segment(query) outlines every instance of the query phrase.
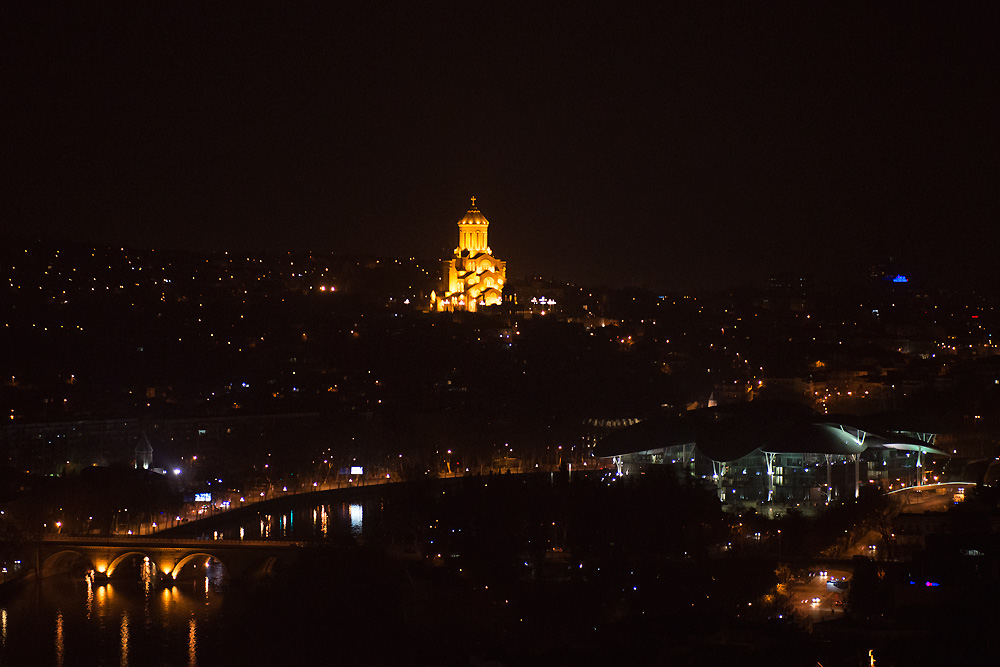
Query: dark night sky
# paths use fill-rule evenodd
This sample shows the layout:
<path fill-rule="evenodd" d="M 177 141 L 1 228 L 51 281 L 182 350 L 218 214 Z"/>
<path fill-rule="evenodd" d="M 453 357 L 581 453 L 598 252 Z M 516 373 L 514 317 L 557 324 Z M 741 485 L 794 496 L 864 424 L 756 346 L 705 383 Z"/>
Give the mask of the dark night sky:
<path fill-rule="evenodd" d="M 456 244 L 456 223 L 473 193 L 491 224 L 491 244 L 515 277 L 533 273 L 584 283 L 638 281 L 656 287 L 725 286 L 756 281 L 773 272 L 812 270 L 832 280 L 850 276 L 889 251 L 902 259 L 901 269 L 925 280 L 990 276 L 1000 244 L 998 226 L 996 103 L 998 11 L 993 3 L 870 3 L 862 10 L 815 3 L 692 3 L 688 6 L 568 3 L 433 8 L 430 3 L 355 3 L 355 10 L 333 9 L 335 3 L 249 8 L 243 3 L 164 3 L 124 3 L 112 12 L 87 7 L 53 9 L 26 2 L 2 11 L 5 89 L 3 226 L 87 242 L 200 249 L 310 249 L 395 256 L 438 257 Z"/>

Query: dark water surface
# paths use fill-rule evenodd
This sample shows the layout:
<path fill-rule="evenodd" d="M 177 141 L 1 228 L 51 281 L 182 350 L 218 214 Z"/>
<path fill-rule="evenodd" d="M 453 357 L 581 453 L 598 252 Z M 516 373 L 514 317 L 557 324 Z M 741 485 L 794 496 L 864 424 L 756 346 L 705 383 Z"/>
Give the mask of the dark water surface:
<path fill-rule="evenodd" d="M 189 537 L 228 541 L 269 539 L 296 542 L 262 578 L 230 582 L 224 564 L 198 558 L 175 580 L 156 577 L 140 554 L 122 563 L 103 586 L 85 575 L 88 563 L 77 562 L 76 571 L 24 583 L 16 590 L 0 590 L 0 665 L 83 666 L 374 665 L 501 665 L 522 667 L 738 664 L 849 666 L 866 664 L 871 649 L 881 665 L 946 664 L 940 656 L 973 656 L 962 664 L 984 664 L 976 647 L 992 647 L 981 623 L 930 634 L 935 642 L 917 642 L 912 628 L 894 628 L 895 635 L 862 625 L 804 633 L 792 627 L 736 618 L 731 611 L 756 599 L 774 564 L 753 559 L 664 557 L 699 544 L 695 530 L 707 520 L 684 488 L 653 486 L 674 499 L 640 495 L 646 487 L 611 488 L 584 480 L 560 486 L 546 477 L 437 481 L 329 503 L 242 513 L 189 527 Z M 695 516 L 687 530 L 650 529 L 649 513 L 638 512 L 628 527 L 629 509 L 657 504 L 673 506 L 677 520 Z"/>
<path fill-rule="evenodd" d="M 84 576 L 60 575 L 23 585 L 19 590 L 0 601 L 0 653 L 2 665 L 114 665 L 118 666 L 175 665 L 208 665 L 201 657 L 205 643 L 217 632 L 224 592 L 209 576 L 165 588 L 150 586 L 139 577 L 97 585 Z"/>
<path fill-rule="evenodd" d="M 316 619 L 330 618 L 327 599 L 314 594 L 333 585 L 342 574 L 322 560 L 319 565 L 288 564 L 282 576 L 265 581 L 231 582 L 223 564 L 213 560 L 197 562 L 176 581 L 158 581 L 150 565 L 137 556 L 122 564 L 110 582 L 96 582 L 87 572 L 89 564 L 79 561 L 74 571 L 23 582 L 16 588 L 0 591 L 0 666 L 14 665 L 47 666 L 102 665 L 124 667 L 292 664 L 330 652 L 329 629 L 317 625 Z M 216 534 L 219 539 L 287 539 L 322 540 L 330 534 L 341 544 L 361 536 L 363 511 L 360 505 L 338 503 L 308 507 L 261 517 L 232 526 Z M 317 635 L 315 644 L 302 634 L 307 630 Z"/>

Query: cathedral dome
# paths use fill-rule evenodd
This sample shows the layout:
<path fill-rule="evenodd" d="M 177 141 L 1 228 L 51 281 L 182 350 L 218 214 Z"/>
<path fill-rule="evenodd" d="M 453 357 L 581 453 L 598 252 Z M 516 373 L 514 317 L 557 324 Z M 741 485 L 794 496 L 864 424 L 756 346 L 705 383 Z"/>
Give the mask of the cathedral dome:
<path fill-rule="evenodd" d="M 490 224 L 487 220 L 475 205 L 475 196 L 472 199 L 472 207 L 468 210 L 466 214 L 457 224 L 462 225 L 466 225 L 470 224 L 477 225 L 486 225 Z"/>

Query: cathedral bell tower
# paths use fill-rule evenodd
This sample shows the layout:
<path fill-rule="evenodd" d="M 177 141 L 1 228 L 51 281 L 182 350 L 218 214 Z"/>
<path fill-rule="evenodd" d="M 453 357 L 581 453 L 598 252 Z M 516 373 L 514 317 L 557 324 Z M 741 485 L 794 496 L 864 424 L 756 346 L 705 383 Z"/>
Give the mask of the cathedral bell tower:
<path fill-rule="evenodd" d="M 476 196 L 471 197 L 472 206 L 458 223 L 459 231 L 459 245 L 455 252 L 456 256 L 471 255 L 481 253 L 492 254 L 488 245 L 487 238 L 489 223 L 475 205 Z"/>

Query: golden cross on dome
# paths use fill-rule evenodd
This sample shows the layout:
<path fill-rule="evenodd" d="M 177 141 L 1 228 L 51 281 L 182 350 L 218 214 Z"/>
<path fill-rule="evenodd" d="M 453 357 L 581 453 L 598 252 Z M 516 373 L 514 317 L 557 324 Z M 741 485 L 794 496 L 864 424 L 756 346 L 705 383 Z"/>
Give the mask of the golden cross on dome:
<path fill-rule="evenodd" d="M 475 208 L 475 205 L 476 197 L 472 195 L 471 200 L 473 208 Z"/>

